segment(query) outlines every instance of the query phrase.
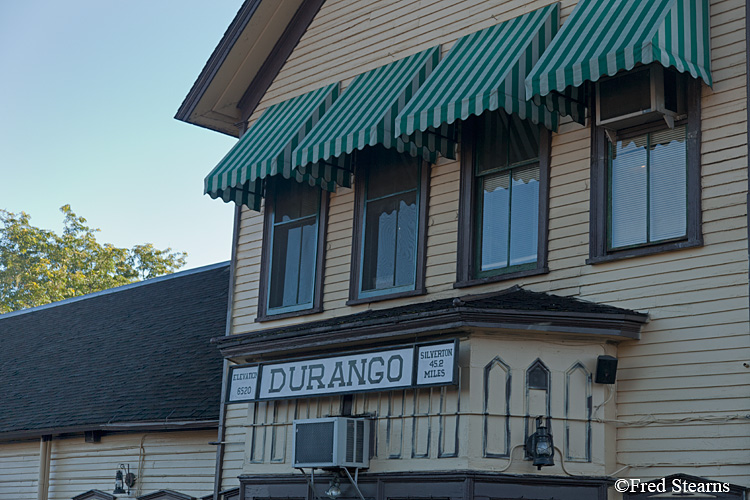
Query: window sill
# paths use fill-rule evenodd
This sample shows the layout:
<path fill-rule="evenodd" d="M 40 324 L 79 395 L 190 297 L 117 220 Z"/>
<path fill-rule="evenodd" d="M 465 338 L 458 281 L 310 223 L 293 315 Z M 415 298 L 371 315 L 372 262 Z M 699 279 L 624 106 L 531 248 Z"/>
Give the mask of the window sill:
<path fill-rule="evenodd" d="M 258 314 L 255 319 L 254 322 L 260 323 L 270 321 L 309 315 L 318 313 L 323 312 L 323 308 L 320 306 L 314 308 L 275 314 Z"/>
<path fill-rule="evenodd" d="M 548 273 L 549 269 L 546 267 L 540 267 L 542 268 L 529 269 L 505 273 L 487 277 L 461 281 L 458 281 L 453 284 L 453 288 L 457 289 L 504 281 L 507 280 Z"/>
<path fill-rule="evenodd" d="M 346 302 L 347 306 L 363 304 L 406 297 L 418 296 L 426 294 L 426 288 L 419 288 L 419 289 L 382 295 L 363 298 L 351 299 Z"/>
<path fill-rule="evenodd" d="M 618 251 L 611 251 L 603 255 L 591 256 L 586 260 L 586 264 L 590 265 L 637 257 L 646 256 L 676 250 L 703 246 L 702 239 L 686 240 L 627 249 Z"/>

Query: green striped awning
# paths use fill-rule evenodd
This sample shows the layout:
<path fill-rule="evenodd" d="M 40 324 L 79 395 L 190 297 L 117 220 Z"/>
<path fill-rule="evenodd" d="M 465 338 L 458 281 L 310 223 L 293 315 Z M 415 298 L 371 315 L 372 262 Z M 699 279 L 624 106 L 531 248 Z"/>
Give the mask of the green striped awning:
<path fill-rule="evenodd" d="M 415 132 L 465 119 L 472 115 L 480 115 L 485 111 L 493 111 L 503 107 L 508 113 L 517 113 L 521 118 L 544 124 L 549 130 L 557 127 L 557 115 L 525 99 L 524 79 L 557 31 L 559 23 L 559 8 L 556 3 L 460 38 L 397 118 L 395 133 L 408 137 Z"/>
<path fill-rule="evenodd" d="M 712 85 L 710 66 L 709 0 L 580 0 L 557 36 L 526 79 L 526 97 L 539 103 L 544 101 L 548 108 L 570 115 L 583 124 L 585 109 L 582 100 L 575 97 L 576 89 L 586 81 L 597 81 L 600 77 L 631 69 L 638 63 L 658 62 L 667 67 L 674 66 L 679 72 L 688 72 L 695 78 L 702 78 L 708 85 Z"/>
<path fill-rule="evenodd" d="M 264 188 L 263 180 L 269 176 L 280 175 L 287 179 L 293 178 L 299 182 L 308 182 L 328 190 L 334 190 L 336 183 L 324 181 L 323 176 L 315 178 L 293 170 L 291 164 L 292 152 L 332 105 L 339 95 L 339 84 L 335 83 L 308 93 L 274 105 L 265 110 L 257 120 L 205 179 L 205 193 L 214 198 L 220 198 L 227 202 L 242 204 L 259 211 Z"/>
<path fill-rule="evenodd" d="M 317 162 L 330 163 L 332 158 L 338 158 L 369 146 L 380 145 L 416 156 L 421 156 L 434 163 L 439 152 L 445 156 L 453 157 L 454 142 L 448 139 L 448 129 L 441 130 L 439 135 L 431 131 L 407 143 L 394 136 L 394 122 L 396 117 L 438 63 L 441 54 L 438 46 L 359 75 L 352 82 L 342 95 L 295 150 L 293 164 L 301 173 L 314 177 L 319 176 L 309 164 Z"/>

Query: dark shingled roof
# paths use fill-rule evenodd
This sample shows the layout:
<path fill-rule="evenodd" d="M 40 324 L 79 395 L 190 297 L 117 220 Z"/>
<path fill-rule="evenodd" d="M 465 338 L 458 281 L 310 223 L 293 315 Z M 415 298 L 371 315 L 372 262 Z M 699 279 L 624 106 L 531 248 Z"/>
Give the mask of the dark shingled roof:
<path fill-rule="evenodd" d="M 229 279 L 229 263 L 223 263 L 158 278 L 24 311 L 0 315 L 0 438 L 9 433 L 33 435 L 35 431 L 101 429 L 113 424 L 155 422 L 166 425 L 170 422 L 204 422 L 218 420 L 223 358 L 209 340 L 225 333 Z"/>

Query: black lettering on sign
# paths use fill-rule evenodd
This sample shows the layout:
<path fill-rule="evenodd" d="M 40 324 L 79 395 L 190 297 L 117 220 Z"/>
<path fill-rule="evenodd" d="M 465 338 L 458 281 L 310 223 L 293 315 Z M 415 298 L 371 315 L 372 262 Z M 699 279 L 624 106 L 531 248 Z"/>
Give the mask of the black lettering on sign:
<path fill-rule="evenodd" d="M 338 382 L 339 387 L 347 386 L 344 378 L 343 368 L 343 364 L 341 361 L 337 361 L 332 375 L 328 385 L 329 389 L 330 388 L 334 387 L 335 382 Z"/>
<path fill-rule="evenodd" d="M 368 379 L 371 384 L 375 384 L 380 383 L 383 379 L 384 375 L 382 369 L 385 364 L 384 358 L 377 356 L 371 359 L 369 363 L 368 370 Z M 382 368 L 374 372 L 373 371 L 373 366 L 377 362 L 380 366 Z"/>
<path fill-rule="evenodd" d="M 298 391 L 302 390 L 305 382 L 305 374 L 307 370 L 307 365 L 302 365 L 301 370 L 300 381 L 298 385 L 295 385 L 294 380 L 294 372 L 296 367 L 292 366 L 289 368 L 290 380 L 289 386 L 291 391 Z"/>
<path fill-rule="evenodd" d="M 448 348 L 444 349 L 439 349 L 428 351 L 420 351 L 420 359 L 428 359 L 446 357 L 451 357 L 453 354 L 453 348 Z"/>
<path fill-rule="evenodd" d="M 393 355 L 388 361 L 387 377 L 390 382 L 395 382 L 399 381 L 402 377 L 403 373 L 403 366 L 404 362 L 403 358 L 399 355 Z M 396 372 L 393 376 L 394 366 L 396 368 Z"/>
<path fill-rule="evenodd" d="M 366 366 L 367 359 L 363 358 L 358 361 L 361 361 L 361 368 L 357 370 L 357 360 L 349 360 L 348 364 L 349 366 L 348 381 L 346 385 L 349 386 L 353 385 L 352 376 L 353 372 L 357 378 L 357 385 L 361 386 L 366 384 L 365 376 Z"/>
<path fill-rule="evenodd" d="M 284 387 L 286 383 L 286 374 L 283 369 L 279 368 L 272 368 L 271 371 L 271 380 L 269 389 L 269 393 L 276 393 L 281 391 Z M 277 375 L 280 375 L 278 382 L 276 382 L 277 378 Z M 279 383 L 278 387 L 275 387 L 275 383 Z"/>
<path fill-rule="evenodd" d="M 309 381 L 307 386 L 307 390 L 313 390 L 313 381 L 317 381 L 317 389 L 321 389 L 325 388 L 325 384 L 322 381 L 324 374 L 324 369 L 325 369 L 323 364 L 313 364 L 309 366 Z M 314 374 L 314 370 L 318 370 L 316 374 Z"/>

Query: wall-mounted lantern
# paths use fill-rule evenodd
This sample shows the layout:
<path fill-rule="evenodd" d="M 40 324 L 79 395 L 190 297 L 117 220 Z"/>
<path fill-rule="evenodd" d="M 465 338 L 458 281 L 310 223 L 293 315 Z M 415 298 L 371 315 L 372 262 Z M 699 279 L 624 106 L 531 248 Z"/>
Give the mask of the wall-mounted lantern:
<path fill-rule="evenodd" d="M 536 431 L 528 437 L 524 447 L 525 449 L 526 458 L 533 460 L 533 464 L 539 471 L 544 466 L 553 466 L 554 462 L 553 458 L 554 454 L 554 445 L 552 436 L 543 422 L 543 419 L 540 415 L 536 420 Z"/>
<path fill-rule="evenodd" d="M 324 494 L 329 498 L 334 500 L 341 496 L 342 492 L 340 488 L 340 480 L 338 476 L 334 476 L 334 478 L 330 482 L 329 487 Z"/>
<path fill-rule="evenodd" d="M 116 472 L 116 474 L 114 494 L 126 494 L 130 495 L 130 489 L 135 485 L 136 479 L 135 474 L 131 473 L 129 469 L 129 465 L 120 464 Z M 127 490 L 123 489 L 127 486 Z"/>

